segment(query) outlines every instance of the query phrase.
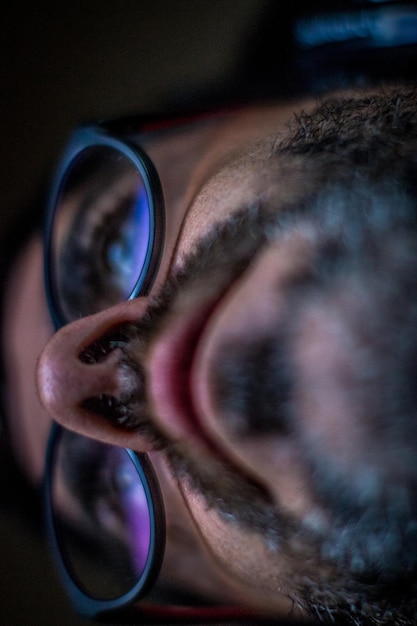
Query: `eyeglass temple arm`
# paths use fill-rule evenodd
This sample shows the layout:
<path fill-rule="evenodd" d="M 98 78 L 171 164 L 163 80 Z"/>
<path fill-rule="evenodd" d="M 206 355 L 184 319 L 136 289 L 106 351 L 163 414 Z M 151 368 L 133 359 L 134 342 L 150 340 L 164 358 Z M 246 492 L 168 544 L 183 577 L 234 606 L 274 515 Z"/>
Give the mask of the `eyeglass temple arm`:
<path fill-rule="evenodd" d="M 220 607 L 152 606 L 143 603 L 123 609 L 113 611 L 97 616 L 98 621 L 102 623 L 121 624 L 147 624 L 151 625 L 158 624 L 206 624 L 215 623 L 220 626 L 221 623 L 256 624 L 262 623 L 266 626 L 269 624 L 278 626 L 276 619 L 269 618 L 239 607 L 228 606 Z"/>

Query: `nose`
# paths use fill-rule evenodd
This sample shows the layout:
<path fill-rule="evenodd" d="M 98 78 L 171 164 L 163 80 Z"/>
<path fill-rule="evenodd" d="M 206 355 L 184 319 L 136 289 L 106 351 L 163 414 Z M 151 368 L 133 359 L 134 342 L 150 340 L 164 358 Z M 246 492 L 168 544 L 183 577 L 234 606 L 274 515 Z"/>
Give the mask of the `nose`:
<path fill-rule="evenodd" d="M 130 434 L 117 427 L 117 420 L 103 419 L 104 404 L 111 413 L 119 399 L 141 393 L 139 375 L 124 364 L 121 351 L 111 339 L 118 335 L 124 326 L 141 318 L 147 307 L 147 299 L 143 298 L 121 303 L 105 311 L 76 321 L 64 327 L 53 336 L 44 349 L 38 364 L 37 375 L 37 386 L 41 401 L 52 418 L 66 427 L 91 437 L 128 447 L 133 447 Z M 149 448 L 149 444 L 136 435 L 135 448 L 144 451 Z M 95 398 L 95 407 L 101 405 L 101 409 L 91 410 Z"/>

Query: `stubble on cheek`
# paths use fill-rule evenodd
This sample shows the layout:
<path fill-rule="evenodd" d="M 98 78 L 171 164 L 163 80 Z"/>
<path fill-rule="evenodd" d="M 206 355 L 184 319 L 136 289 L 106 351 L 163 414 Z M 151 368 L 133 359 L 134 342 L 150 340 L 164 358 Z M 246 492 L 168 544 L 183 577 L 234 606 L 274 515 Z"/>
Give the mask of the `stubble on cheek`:
<path fill-rule="evenodd" d="M 227 495 L 227 504 L 219 499 L 218 493 L 214 502 L 207 498 L 207 493 L 196 487 L 195 482 L 191 477 L 193 472 L 188 472 L 181 480 L 181 471 L 178 477 L 180 488 L 187 506 L 208 549 L 218 566 L 219 575 L 234 585 L 243 605 L 254 607 L 261 612 L 271 613 L 285 617 L 301 618 L 306 615 L 299 602 L 295 599 L 298 593 L 292 588 L 290 565 L 285 552 L 279 553 L 276 541 L 270 543 L 264 534 L 257 532 L 252 523 L 242 525 L 242 512 L 247 509 L 247 502 L 238 512 L 231 507 L 232 492 Z M 256 497 L 251 499 L 253 503 L 252 512 L 247 518 L 257 516 L 265 506 L 264 502 L 257 510 Z M 242 497 L 248 494 L 248 490 L 243 488 Z M 222 480 L 219 475 L 216 480 Z"/>

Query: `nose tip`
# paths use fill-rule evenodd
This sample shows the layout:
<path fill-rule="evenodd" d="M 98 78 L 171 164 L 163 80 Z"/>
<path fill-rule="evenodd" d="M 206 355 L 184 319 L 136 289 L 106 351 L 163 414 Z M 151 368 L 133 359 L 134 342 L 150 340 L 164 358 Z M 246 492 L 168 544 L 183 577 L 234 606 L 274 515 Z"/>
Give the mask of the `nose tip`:
<path fill-rule="evenodd" d="M 99 363 L 87 363 L 78 356 L 76 352 L 71 352 L 68 348 L 67 334 L 57 334 L 44 351 L 39 362 L 38 371 L 38 389 L 43 404 L 54 419 L 67 422 L 75 412 L 85 405 L 87 399 L 105 394 L 116 397 L 127 391 L 128 383 L 126 375 L 122 379 L 118 374 L 120 367 L 120 349 L 115 350 L 106 355 Z"/>
<path fill-rule="evenodd" d="M 107 345 L 98 355 L 97 348 L 90 348 L 100 344 L 120 326 L 134 321 L 143 314 L 145 303 L 138 300 L 124 303 L 99 314 L 81 319 L 64 327 L 54 335 L 45 348 L 39 360 L 37 372 L 37 386 L 41 401 L 52 418 L 65 426 L 78 430 L 82 429 L 88 413 L 86 407 L 92 398 L 106 397 L 118 400 L 137 392 L 138 376 L 124 364 L 121 348 Z"/>

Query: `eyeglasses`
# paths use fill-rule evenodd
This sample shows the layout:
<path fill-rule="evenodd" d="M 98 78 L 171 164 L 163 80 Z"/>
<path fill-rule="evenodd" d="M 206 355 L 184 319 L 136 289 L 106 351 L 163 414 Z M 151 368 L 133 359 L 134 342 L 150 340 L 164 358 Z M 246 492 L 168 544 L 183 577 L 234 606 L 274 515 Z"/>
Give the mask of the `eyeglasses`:
<path fill-rule="evenodd" d="M 78 318 L 97 312 L 125 300 L 147 293 L 155 276 L 161 252 L 164 229 L 164 213 L 161 186 L 154 166 L 143 150 L 127 138 L 122 140 L 112 135 L 102 127 L 86 127 L 78 130 L 72 138 L 58 169 L 56 181 L 52 187 L 45 245 L 46 288 L 51 314 L 56 327 Z"/>
<path fill-rule="evenodd" d="M 231 607 L 214 607 L 194 608 L 156 605 L 151 593 L 149 603 L 133 604 L 149 593 L 157 578 L 163 558 L 165 539 L 164 509 L 158 483 L 149 458 L 144 454 L 95 441 L 54 425 L 51 432 L 47 455 L 45 477 L 46 522 L 52 550 L 65 587 L 77 611 L 91 618 L 113 621 L 157 623 L 250 620 L 251 615 L 243 609 Z M 59 165 L 51 189 L 45 227 L 45 286 L 50 314 L 56 329 L 76 319 L 105 309 L 122 301 L 148 293 L 156 276 L 163 246 L 164 224 L 164 207 L 162 190 L 156 168 L 140 145 L 140 138 L 151 130 L 159 134 L 178 126 L 179 120 L 135 119 L 80 128 L 72 137 Z"/>

